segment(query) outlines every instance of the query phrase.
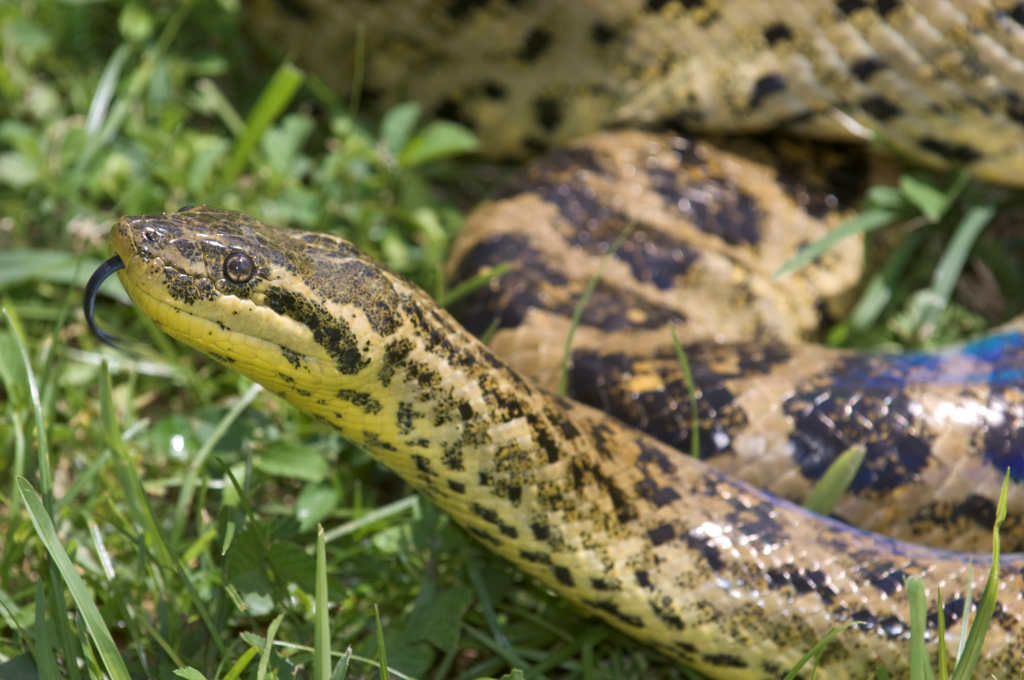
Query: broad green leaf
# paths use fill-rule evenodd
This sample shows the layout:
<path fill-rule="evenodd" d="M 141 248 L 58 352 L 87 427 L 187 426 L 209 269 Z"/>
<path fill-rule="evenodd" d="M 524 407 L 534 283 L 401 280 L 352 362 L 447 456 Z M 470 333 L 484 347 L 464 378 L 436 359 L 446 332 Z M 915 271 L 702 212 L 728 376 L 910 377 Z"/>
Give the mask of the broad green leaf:
<path fill-rule="evenodd" d="M 387 111 L 382 118 L 380 128 L 380 137 L 392 154 L 397 156 L 405 149 L 420 118 L 422 107 L 418 102 L 410 101 L 398 104 Z"/>
<path fill-rule="evenodd" d="M 254 468 L 270 476 L 295 479 L 317 483 L 325 479 L 329 473 L 330 467 L 323 455 L 313 448 L 296 443 L 276 442 L 254 460 L 253 464 Z"/>
<path fill-rule="evenodd" d="M 413 138 L 399 156 L 399 162 L 403 167 L 412 168 L 431 162 L 477 151 L 479 147 L 479 140 L 469 129 L 460 124 L 444 120 L 438 120 L 430 123 Z"/>
<path fill-rule="evenodd" d="M 190 667 L 184 667 L 186 668 L 173 669 L 175 674 L 187 680 L 206 680 L 206 677 L 201 672 L 194 668 Z"/>

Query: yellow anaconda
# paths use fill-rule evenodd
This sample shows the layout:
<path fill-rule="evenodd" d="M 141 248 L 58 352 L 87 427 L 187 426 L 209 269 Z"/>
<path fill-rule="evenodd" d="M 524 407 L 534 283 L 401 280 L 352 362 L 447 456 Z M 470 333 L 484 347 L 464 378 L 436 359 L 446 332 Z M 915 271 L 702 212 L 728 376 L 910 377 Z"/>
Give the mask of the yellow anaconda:
<path fill-rule="evenodd" d="M 519 376 L 418 289 L 335 236 L 267 226 L 241 214 L 201 206 L 170 214 L 123 218 L 112 230 L 112 265 L 135 304 L 164 331 L 259 382 L 294 405 L 338 429 L 439 504 L 482 543 L 582 607 L 630 635 L 716 678 L 780 678 L 828 629 L 853 619 L 865 623 L 836 637 L 821 657 L 819 678 L 871 678 L 881 662 L 899 679 L 908 675 L 908 607 L 902 585 L 906 576 L 922 576 L 932 597 L 940 586 L 947 604 L 928 618 L 942 616 L 955 635 L 964 609 L 968 561 L 973 559 L 978 594 L 987 558 L 923 547 L 864 532 L 807 512 L 722 473 L 597 410 L 548 393 Z M 1013 555 L 1003 561 L 998 609 L 985 643 L 978 675 L 1015 679 L 1024 668 L 1024 560 Z"/>

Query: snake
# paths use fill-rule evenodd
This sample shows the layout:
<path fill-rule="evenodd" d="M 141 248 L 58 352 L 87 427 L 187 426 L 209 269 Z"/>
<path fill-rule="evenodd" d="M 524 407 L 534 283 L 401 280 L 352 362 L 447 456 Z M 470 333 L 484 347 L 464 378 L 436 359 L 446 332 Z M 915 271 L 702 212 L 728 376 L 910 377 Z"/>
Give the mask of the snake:
<path fill-rule="evenodd" d="M 456 319 L 419 288 L 334 235 L 269 226 L 239 213 L 203 206 L 120 220 L 111 231 L 111 257 L 87 286 L 86 316 L 95 333 L 94 299 L 101 280 L 116 272 L 133 302 L 163 331 L 241 373 L 342 433 L 443 508 L 476 539 L 583 610 L 712 678 L 780 678 L 833 627 L 857 621 L 825 647 L 815 671 L 825 678 L 863 678 L 884 664 L 895 677 L 908 676 L 910 619 L 905 580 L 918 575 L 930 597 L 926 638 L 933 654 L 939 617 L 954 636 L 984 585 L 988 543 L 1004 470 L 1011 476 L 1006 544 L 1022 548 L 1020 431 L 1024 424 L 1024 337 L 1018 320 L 979 339 L 935 352 L 865 354 L 808 343 L 823 307 L 846 308 L 860 275 L 864 247 L 853 238 L 782 282 L 771 274 L 797 250 L 848 217 L 877 160 L 871 152 L 781 137 L 729 140 L 623 128 L 678 126 L 697 132 L 781 132 L 836 141 L 869 128 L 899 154 L 931 167 L 965 164 L 977 177 L 1005 184 L 1021 183 L 1020 44 L 1024 9 L 1010 4 L 882 1 L 723 3 L 708 0 L 625 2 L 418 2 L 399 15 L 374 2 L 255 2 L 248 19 L 344 92 L 347 58 L 339 50 L 358 25 L 367 31 L 369 98 L 384 106 L 410 94 L 436 113 L 468 123 L 481 135 L 485 155 L 523 155 L 555 145 L 473 213 L 453 247 L 450 278 L 465 281 L 503 263 L 511 267 L 459 301 Z M 998 602 L 977 673 L 1016 678 L 1024 667 L 1024 557 L 1010 553 L 1001 559 Z M 865 462 L 831 518 L 797 506 L 842 449 L 859 442 L 867 447 Z M 610 244 L 627 227 L 632 231 L 595 288 L 571 347 L 568 396 L 556 395 L 566 332 L 581 292 L 603 265 Z M 667 328 L 674 323 L 682 334 L 699 400 L 695 415 Z M 696 414 L 699 458 L 687 455 Z M 476 338 L 493 325 L 499 329 L 487 347 Z"/>

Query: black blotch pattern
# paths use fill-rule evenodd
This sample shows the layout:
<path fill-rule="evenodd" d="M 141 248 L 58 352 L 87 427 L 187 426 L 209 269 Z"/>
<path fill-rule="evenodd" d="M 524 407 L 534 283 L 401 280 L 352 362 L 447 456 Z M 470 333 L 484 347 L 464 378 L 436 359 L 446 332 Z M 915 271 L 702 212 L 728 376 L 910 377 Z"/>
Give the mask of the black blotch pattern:
<path fill-rule="evenodd" d="M 969 146 L 953 144 L 932 138 L 922 138 L 919 143 L 922 147 L 948 159 L 968 163 L 977 160 L 982 155 L 977 150 Z"/>
<path fill-rule="evenodd" d="M 783 23 L 779 22 L 771 25 L 764 32 L 765 38 L 771 46 L 779 42 L 785 40 L 791 40 L 793 36 L 789 28 Z"/>
<path fill-rule="evenodd" d="M 538 121 L 544 129 L 550 132 L 556 129 L 560 123 L 562 118 L 561 108 L 557 99 L 550 97 L 542 97 L 534 100 L 534 108 Z"/>
<path fill-rule="evenodd" d="M 786 89 L 786 84 L 784 79 L 781 75 L 775 74 L 770 74 L 759 79 L 755 84 L 748 105 L 750 109 L 756 108 L 765 98 L 774 93 L 782 91 Z"/>
<path fill-rule="evenodd" d="M 885 68 L 885 64 L 881 60 L 876 57 L 868 57 L 857 61 L 852 64 L 851 71 L 859 80 L 863 81 L 867 80 L 876 72 Z"/>
<path fill-rule="evenodd" d="M 633 627 L 640 628 L 644 627 L 643 621 L 640 617 L 633 615 L 628 615 L 620 611 L 617 605 L 611 601 L 584 600 L 584 604 L 606 612 L 612 615 L 620 621 Z"/>
<path fill-rule="evenodd" d="M 745 244 L 758 244 L 760 240 L 763 215 L 755 198 L 729 185 L 724 178 L 710 177 L 703 180 L 692 180 L 684 184 L 676 173 L 662 168 L 655 168 L 648 171 L 653 189 L 661 195 L 668 207 L 673 208 L 703 232 L 717 235 L 730 245 Z M 689 257 L 682 271 L 699 256 L 695 251 L 687 247 Z"/>
<path fill-rule="evenodd" d="M 346 375 L 352 375 L 357 373 L 369 364 L 369 359 L 363 357 L 358 347 L 358 341 L 347 322 L 330 312 L 322 306 L 314 304 L 307 299 L 289 290 L 276 286 L 270 286 L 264 292 L 267 305 L 276 313 L 306 325 L 312 333 L 316 342 L 324 348 L 330 356 L 336 360 L 339 371 Z"/>
<path fill-rule="evenodd" d="M 745 668 L 749 665 L 744 660 L 732 655 L 726 654 L 715 654 L 711 655 L 704 655 L 704 660 L 709 663 L 718 666 L 722 666 L 736 668 Z"/>
<path fill-rule="evenodd" d="M 881 121 L 886 121 L 901 113 L 901 109 L 885 97 L 877 95 L 868 98 L 861 102 L 861 106 L 868 114 Z"/>
<path fill-rule="evenodd" d="M 553 570 L 556 579 L 562 584 L 571 587 L 575 585 L 572 575 L 569 569 L 561 566 L 555 566 Z"/>
<path fill-rule="evenodd" d="M 593 41 L 599 45 L 606 45 L 614 40 L 618 35 L 618 31 L 604 23 L 598 22 L 593 25 L 591 31 L 591 37 Z"/>
<path fill-rule="evenodd" d="M 670 524 L 663 524 L 647 532 L 653 545 L 658 546 L 674 539 L 676 535 L 674 527 Z"/>
<path fill-rule="evenodd" d="M 517 56 L 519 60 L 525 63 L 531 63 L 541 56 L 550 44 L 551 36 L 547 31 L 540 29 L 536 29 L 529 34 L 523 44 Z"/>
<path fill-rule="evenodd" d="M 605 411 L 632 426 L 642 428 L 649 434 L 681 451 L 691 451 L 692 421 L 688 387 L 673 350 L 667 349 L 663 354 L 644 358 L 660 376 L 664 389 L 633 394 L 630 384 L 636 370 L 634 357 L 621 354 L 597 354 L 587 351 L 574 351 L 569 377 L 569 397 Z M 731 380 L 766 374 L 792 357 L 786 345 L 771 342 L 724 345 L 710 342 L 688 345 L 684 349 L 691 365 L 694 382 L 700 393 L 698 401 L 698 446 L 701 459 L 731 451 L 732 434 L 747 425 L 745 410 L 733 403 L 733 396 L 724 384 Z M 736 371 L 720 372 L 713 369 L 717 366 L 734 366 Z"/>
<path fill-rule="evenodd" d="M 769 589 L 774 590 L 787 586 L 792 586 L 798 594 L 816 593 L 826 605 L 830 605 L 838 594 L 838 590 L 832 583 L 827 574 L 819 570 L 808 571 L 791 563 L 775 568 L 768 569 L 766 573 Z"/>

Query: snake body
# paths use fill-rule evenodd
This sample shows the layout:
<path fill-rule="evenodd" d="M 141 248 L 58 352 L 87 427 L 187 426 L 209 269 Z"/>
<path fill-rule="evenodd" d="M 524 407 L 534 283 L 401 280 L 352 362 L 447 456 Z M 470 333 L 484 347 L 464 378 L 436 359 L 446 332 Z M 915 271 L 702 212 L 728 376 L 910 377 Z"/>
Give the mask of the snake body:
<path fill-rule="evenodd" d="M 691 132 L 746 133 L 777 131 L 828 139 L 846 139 L 875 130 L 899 153 L 935 167 L 965 162 L 980 178 L 1020 186 L 1024 178 L 1024 6 L 1017 0 L 513 0 L 252 0 L 245 16 L 271 46 L 296 58 L 341 92 L 351 91 L 354 73 L 363 85 L 363 101 L 383 108 L 409 98 L 422 102 L 429 111 L 473 125 L 489 154 L 521 155 L 607 127 L 670 124 Z"/>
<path fill-rule="evenodd" d="M 111 232 L 111 251 L 124 267 L 117 273 L 133 301 L 160 329 L 240 372 L 342 432 L 427 495 L 484 544 L 575 603 L 632 636 L 716 678 L 780 678 L 829 628 L 853 619 L 864 623 L 833 640 L 820 660 L 820 678 L 864 678 L 883 662 L 895 677 L 907 676 L 909 619 L 903 584 L 906 576 L 922 576 L 931 595 L 941 586 L 946 604 L 939 612 L 930 604 L 929 621 L 942 615 L 949 631 L 956 635 L 966 603 L 968 561 L 973 561 L 979 593 L 987 557 L 918 546 L 869 533 L 811 513 L 723 473 L 595 409 L 544 391 L 512 370 L 419 289 L 381 266 L 339 237 L 267 226 L 238 213 L 198 206 L 171 214 L 122 218 Z M 997 612 L 985 643 L 979 673 L 1016 678 L 1024 665 L 1024 633 L 1021 626 L 1024 560 L 1013 555 L 1003 560 Z"/>

